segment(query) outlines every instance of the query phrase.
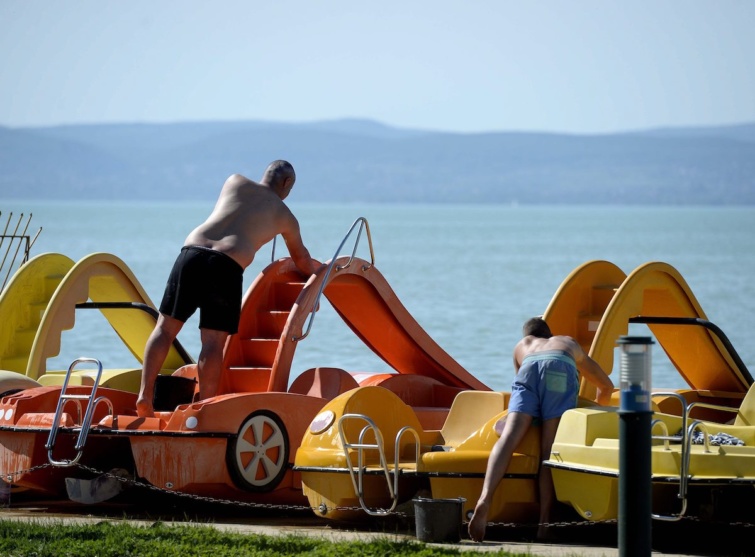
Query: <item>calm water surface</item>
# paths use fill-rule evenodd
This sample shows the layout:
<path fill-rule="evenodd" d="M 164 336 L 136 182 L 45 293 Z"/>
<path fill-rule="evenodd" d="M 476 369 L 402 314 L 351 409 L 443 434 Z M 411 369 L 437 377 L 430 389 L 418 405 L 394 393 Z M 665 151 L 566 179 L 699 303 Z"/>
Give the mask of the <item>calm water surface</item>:
<path fill-rule="evenodd" d="M 493 389 L 508 391 L 513 374 L 510 351 L 520 336 L 521 323 L 528 317 L 542 313 L 564 278 L 583 262 L 599 259 L 611 261 L 629 273 L 644 262 L 663 261 L 678 268 L 709 318 L 723 329 L 751 371 L 755 373 L 755 348 L 750 331 L 755 323 L 755 208 L 565 207 L 561 206 L 323 205 L 292 203 L 300 222 L 303 236 L 313 256 L 323 261 L 331 258 L 355 219 L 365 217 L 369 222 L 377 266 L 404 305 L 431 337 L 463 366 Z M 155 303 L 159 303 L 167 273 L 187 233 L 210 212 L 211 204 L 139 204 L 117 203 L 83 204 L 0 202 L 3 226 L 8 213 L 34 213 L 30 230 L 44 228 L 31 253 L 61 252 L 76 260 L 92 252 L 112 252 L 127 263 Z M 293 369 L 294 375 L 312 366 L 330 365 L 353 371 L 383 371 L 389 368 L 361 343 L 326 304 L 316 317 L 311 335 L 298 347 Z M 97 312 L 79 312 L 75 329 L 64 335 L 61 353 L 47 367 L 65 369 L 76 356 L 101 358 L 105 367 L 137 366 Z M 685 385 L 657 345 L 653 353 L 653 386 L 679 389 Z M 178 338 L 196 359 L 199 349 L 197 317 L 192 318 Z M 270 245 L 262 250 L 244 276 L 247 288 L 272 256 Z M 366 259 L 370 258 L 364 235 L 356 254 Z M 649 335 L 647 328 L 637 324 L 630 332 Z M 279 241 L 276 256 L 285 255 L 285 246 Z M 341 253 L 350 253 L 353 245 L 350 241 Z"/>

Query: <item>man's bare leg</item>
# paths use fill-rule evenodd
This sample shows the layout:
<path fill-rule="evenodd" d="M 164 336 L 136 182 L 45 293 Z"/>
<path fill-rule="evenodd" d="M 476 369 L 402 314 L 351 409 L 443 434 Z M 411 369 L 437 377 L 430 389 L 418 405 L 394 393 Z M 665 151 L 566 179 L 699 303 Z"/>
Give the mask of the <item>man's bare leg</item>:
<path fill-rule="evenodd" d="M 543 422 L 541 437 L 541 453 L 540 460 L 541 462 L 538 479 L 539 489 L 540 513 L 538 533 L 536 538 L 544 540 L 548 538 L 548 528 L 546 525 L 550 522 L 553 503 L 555 497 L 555 493 L 551 470 L 549 467 L 543 465 L 542 462 L 550 457 L 552 447 L 558 427 L 561 418 L 555 418 Z"/>
<path fill-rule="evenodd" d="M 224 349 L 229 334 L 227 332 L 209 329 L 200 329 L 202 347 L 198 363 L 197 370 L 199 378 L 199 398 L 202 400 L 216 396 L 218 391 L 222 372 Z"/>
<path fill-rule="evenodd" d="M 137 416 L 142 417 L 150 417 L 154 416 L 153 398 L 156 378 L 164 363 L 171 346 L 184 323 L 172 317 L 160 314 L 158 318 L 157 323 L 146 344 L 142 370 L 140 390 L 136 404 Z"/>
<path fill-rule="evenodd" d="M 512 412 L 507 417 L 500 437 L 492 449 L 487 465 L 482 491 L 468 526 L 468 531 L 471 539 L 475 541 L 482 541 L 486 530 L 488 512 L 495 491 L 503 477 L 508 466 L 514 451 L 523 438 L 532 422 L 532 416 L 517 412 Z"/>

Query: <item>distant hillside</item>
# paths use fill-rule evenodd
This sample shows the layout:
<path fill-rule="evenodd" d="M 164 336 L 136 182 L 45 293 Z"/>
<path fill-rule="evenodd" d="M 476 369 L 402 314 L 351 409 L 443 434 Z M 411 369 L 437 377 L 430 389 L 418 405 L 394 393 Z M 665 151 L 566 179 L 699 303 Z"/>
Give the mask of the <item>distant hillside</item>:
<path fill-rule="evenodd" d="M 271 122 L 225 122 L 158 124 L 87 125 L 20 129 L 0 128 L 0 188 L 2 198 L 60 199 L 213 200 L 224 178 L 236 171 L 257 180 L 268 162 L 281 157 L 292 161 L 298 173 L 295 201 L 477 203 L 755 204 L 755 124 L 724 127 L 663 129 L 610 135 L 575 135 L 536 133 L 447 133 L 400 129 L 365 120 L 341 120 L 306 124 L 286 124 Z"/>

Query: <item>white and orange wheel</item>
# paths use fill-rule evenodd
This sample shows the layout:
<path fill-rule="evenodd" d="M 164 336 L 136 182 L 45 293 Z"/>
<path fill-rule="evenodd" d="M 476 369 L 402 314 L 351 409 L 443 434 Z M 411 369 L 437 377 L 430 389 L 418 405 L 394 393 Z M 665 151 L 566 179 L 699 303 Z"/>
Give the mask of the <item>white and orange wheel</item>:
<path fill-rule="evenodd" d="M 227 459 L 232 476 L 239 487 L 254 492 L 265 492 L 273 490 L 283 478 L 288 468 L 289 442 L 287 431 L 281 419 L 272 412 L 261 410 L 250 414 L 241 426 L 236 437 L 229 442 Z"/>

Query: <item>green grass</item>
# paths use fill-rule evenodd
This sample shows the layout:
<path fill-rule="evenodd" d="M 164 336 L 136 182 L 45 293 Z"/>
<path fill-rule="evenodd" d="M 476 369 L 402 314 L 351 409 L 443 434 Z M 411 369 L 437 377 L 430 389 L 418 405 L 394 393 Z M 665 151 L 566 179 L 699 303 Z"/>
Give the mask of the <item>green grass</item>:
<path fill-rule="evenodd" d="M 335 542 L 302 535 L 289 535 L 273 536 L 224 532 L 209 526 L 191 526 L 169 525 L 159 522 L 151 526 L 137 526 L 126 523 L 103 522 L 89 525 L 71 525 L 48 520 L 35 522 L 30 521 L 0 520 L 0 557 L 183 557 L 196 556 L 219 557 L 242 556 L 281 556 L 298 555 L 316 557 L 364 556 L 368 557 L 387 556 L 437 557 L 468 554 L 468 550 L 463 552 L 452 548 L 430 546 L 413 540 L 397 541 L 386 538 L 372 541 Z M 530 553 L 514 553 L 499 551 L 484 554 L 508 557 L 528 557 Z"/>

